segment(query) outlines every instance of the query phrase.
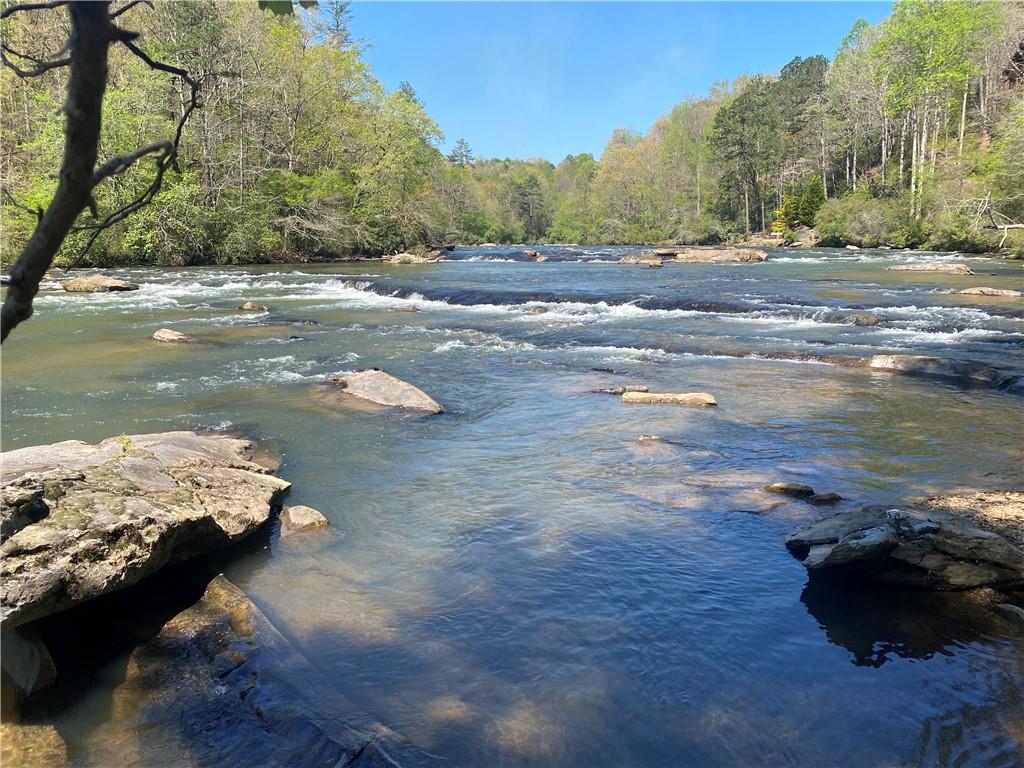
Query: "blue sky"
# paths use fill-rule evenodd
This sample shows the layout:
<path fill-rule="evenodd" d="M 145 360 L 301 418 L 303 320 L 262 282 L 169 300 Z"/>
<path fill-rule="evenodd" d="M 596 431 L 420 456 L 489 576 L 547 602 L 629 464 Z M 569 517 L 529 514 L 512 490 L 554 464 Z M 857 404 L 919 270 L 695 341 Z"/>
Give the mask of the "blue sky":
<path fill-rule="evenodd" d="M 407 79 L 444 133 L 446 149 L 463 136 L 478 157 L 544 157 L 556 163 L 569 153 L 588 152 L 598 157 L 614 128 L 644 129 L 688 94 L 704 95 L 712 83 L 745 73 L 776 72 L 794 56 L 831 55 L 858 17 L 876 24 L 892 9 L 889 2 L 696 3 L 540 2 L 358 2 L 352 4 L 352 32 L 367 45 L 366 56 L 378 78 L 390 89 Z"/>

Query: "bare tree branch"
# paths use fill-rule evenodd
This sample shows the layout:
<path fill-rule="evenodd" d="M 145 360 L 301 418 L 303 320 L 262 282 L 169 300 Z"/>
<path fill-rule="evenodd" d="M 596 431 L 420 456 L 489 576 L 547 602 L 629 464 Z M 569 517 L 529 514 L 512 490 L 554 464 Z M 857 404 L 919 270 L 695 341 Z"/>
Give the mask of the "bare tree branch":
<path fill-rule="evenodd" d="M 34 216 L 38 220 L 42 218 L 43 212 L 41 208 L 33 210 L 18 201 L 10 192 L 6 187 L 0 189 L 10 205 Z"/>
<path fill-rule="evenodd" d="M 36 77 L 44 73 L 53 69 L 69 65 L 71 61 L 71 57 L 65 57 L 60 59 L 49 61 L 43 61 L 27 55 L 17 52 L 5 45 L 0 48 L 0 58 L 5 66 L 12 71 L 19 77 L 24 79 Z M 21 58 L 32 61 L 38 65 L 35 69 L 27 70 L 22 69 L 11 61 L 7 54 L 12 54 Z"/>
<path fill-rule="evenodd" d="M 148 0 L 131 0 L 131 1 L 111 14 L 112 19 L 118 17 L 137 5 L 144 4 L 152 8 L 152 3 Z"/>
<path fill-rule="evenodd" d="M 70 4 L 70 0 L 54 0 L 51 2 L 18 4 L 9 6 L 0 13 L 0 19 L 7 18 L 15 13 L 20 12 L 40 10 L 53 9 Z"/>
<path fill-rule="evenodd" d="M 160 151 L 169 152 L 173 149 L 171 141 L 164 141 L 155 143 L 126 154 L 112 157 L 97 170 L 93 177 L 92 186 L 96 186 L 104 179 L 110 176 L 121 174 L 142 157 Z"/>

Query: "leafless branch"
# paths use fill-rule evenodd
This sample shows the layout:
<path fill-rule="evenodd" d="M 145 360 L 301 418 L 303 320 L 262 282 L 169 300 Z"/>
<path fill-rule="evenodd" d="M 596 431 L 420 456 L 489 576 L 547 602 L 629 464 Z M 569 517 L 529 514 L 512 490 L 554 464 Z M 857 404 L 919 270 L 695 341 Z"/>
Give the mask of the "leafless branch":
<path fill-rule="evenodd" d="M 0 19 L 7 18 L 15 13 L 19 12 L 52 9 L 67 5 L 69 4 L 70 0 L 54 0 L 51 2 L 18 4 L 9 6 L 0 13 Z"/>
<path fill-rule="evenodd" d="M 97 170 L 93 177 L 92 186 L 96 186 L 104 179 L 110 176 L 121 174 L 142 157 L 159 151 L 170 152 L 173 148 L 171 142 L 166 141 L 155 143 L 135 150 L 129 153 L 112 157 Z"/>
<path fill-rule="evenodd" d="M 33 210 L 18 201 L 10 192 L 6 187 L 0 189 L 10 205 L 34 216 L 38 220 L 42 218 L 43 212 L 41 208 Z"/>
<path fill-rule="evenodd" d="M 69 57 L 48 61 L 42 61 L 30 56 L 17 52 L 5 45 L 0 48 L 0 58 L 5 66 L 12 71 L 19 77 L 24 79 L 36 77 L 48 71 L 69 65 L 71 60 Z M 11 61 L 7 54 L 12 54 L 31 61 L 38 64 L 38 66 L 29 70 L 23 69 Z"/>
<path fill-rule="evenodd" d="M 131 0 L 131 1 L 111 14 L 112 19 L 118 17 L 137 5 L 144 4 L 152 8 L 152 3 L 148 0 Z"/>

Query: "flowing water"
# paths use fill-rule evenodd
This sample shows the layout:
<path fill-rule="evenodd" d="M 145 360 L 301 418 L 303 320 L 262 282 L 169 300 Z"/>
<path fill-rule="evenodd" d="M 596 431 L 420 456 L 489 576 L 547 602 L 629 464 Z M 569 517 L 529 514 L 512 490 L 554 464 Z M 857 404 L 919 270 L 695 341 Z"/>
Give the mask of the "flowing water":
<path fill-rule="evenodd" d="M 955 294 L 970 285 L 1022 288 L 1022 269 L 1011 262 L 970 257 L 976 276 L 885 271 L 889 264 L 954 258 L 938 254 L 827 250 L 779 254 L 763 265 L 669 265 L 659 270 L 610 263 L 623 249 L 545 248 L 549 261 L 537 264 L 515 249 L 457 249 L 445 263 L 411 266 L 361 264 L 123 270 L 142 290 L 124 294 L 45 294 L 34 317 L 3 348 L 3 447 L 185 428 L 231 431 L 267 441 L 284 456 L 280 474 L 295 483 L 290 503 L 314 505 L 332 521 L 327 533 L 284 542 L 276 534 L 230 559 L 225 570 L 353 705 L 454 765 L 844 765 L 1019 765 L 1024 741 L 1024 640 L 1018 627 L 967 597 L 813 585 L 782 543 L 793 527 L 826 512 L 797 502 L 779 504 L 758 490 L 768 481 L 797 480 L 844 496 L 839 509 L 961 488 L 1021 487 L 1024 416 L 1020 397 L 835 364 L 873 354 L 928 354 L 1022 368 L 1024 305 L 1018 300 Z M 425 389 L 449 409 L 438 417 L 345 410 L 328 396 L 331 376 L 376 365 Z M 655 391 L 707 391 L 720 401 L 717 410 L 629 405 L 593 389 L 643 383 Z M 73 753 L 87 747 L 103 676 L 56 715 Z M 161 346 L 147 337 L 161 326 L 184 331 L 199 343 Z M 238 312 L 245 299 L 268 304 L 267 313 Z M 882 318 L 871 328 L 850 324 L 858 313 Z M 637 443 L 640 434 L 660 435 L 664 443 Z"/>

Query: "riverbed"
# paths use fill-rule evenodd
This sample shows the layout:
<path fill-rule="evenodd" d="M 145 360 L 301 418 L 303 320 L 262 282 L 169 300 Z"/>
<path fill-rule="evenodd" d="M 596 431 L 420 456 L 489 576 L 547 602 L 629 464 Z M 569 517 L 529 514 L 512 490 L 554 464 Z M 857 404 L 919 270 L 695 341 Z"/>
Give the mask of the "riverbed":
<path fill-rule="evenodd" d="M 790 479 L 844 497 L 835 510 L 966 488 L 1023 487 L 1024 399 L 1004 392 L 874 371 L 852 364 L 875 354 L 924 354 L 1024 370 L 1024 303 L 1019 299 L 957 294 L 970 286 L 1022 289 L 1021 264 L 992 258 L 886 251 L 776 251 L 765 264 L 668 264 L 660 270 L 613 263 L 629 249 L 549 247 L 541 264 L 512 247 L 457 249 L 443 263 L 393 266 L 378 263 L 107 270 L 142 286 L 130 294 L 41 294 L 34 319 L 15 330 L 3 353 L 3 448 L 177 429 L 224 431 L 262 440 L 283 457 L 279 474 L 295 483 L 288 503 L 313 505 L 332 526 L 299 542 L 268 536 L 222 562 L 225 571 L 353 706 L 454 766 L 1015 765 L 1024 741 L 1024 639 L 1019 627 L 960 596 L 816 588 L 782 543 L 790 530 L 829 511 L 761 493 L 763 484 Z M 332 376 L 377 366 L 424 389 L 448 409 L 437 417 L 343 409 L 329 395 Z M 51 712 L 73 756 L 87 753 L 103 693 L 117 681 L 99 671 Z M 715 409 L 628 405 L 596 389 L 646 384 L 653 391 L 713 393 Z M 976 275 L 887 271 L 888 265 L 963 260 Z M 148 337 L 160 327 L 187 333 L 196 343 L 163 346 Z M 267 312 L 238 311 L 249 299 L 269 306 Z M 173 764 L 175 755 L 152 755 L 153 764 Z"/>

